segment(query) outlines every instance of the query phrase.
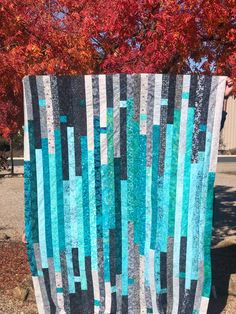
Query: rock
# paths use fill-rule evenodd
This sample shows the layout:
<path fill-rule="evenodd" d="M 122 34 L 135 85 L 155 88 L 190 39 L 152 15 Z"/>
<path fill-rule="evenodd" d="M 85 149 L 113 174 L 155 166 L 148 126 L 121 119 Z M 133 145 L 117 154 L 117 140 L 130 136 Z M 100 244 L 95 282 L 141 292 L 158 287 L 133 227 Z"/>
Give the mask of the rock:
<path fill-rule="evenodd" d="M 32 279 L 30 275 L 28 275 L 22 282 L 19 286 L 13 289 L 13 296 L 18 300 L 22 302 L 35 302 L 35 296 L 32 281 Z"/>
<path fill-rule="evenodd" d="M 22 282 L 21 286 L 26 289 L 28 290 L 27 301 L 31 302 L 35 302 L 35 295 L 33 285 L 32 279 L 31 275 L 28 275 Z"/>
<path fill-rule="evenodd" d="M 23 302 L 26 301 L 29 293 L 29 289 L 24 288 L 20 287 L 15 287 L 13 290 L 13 294 L 14 298 L 16 298 L 18 300 Z"/>
<path fill-rule="evenodd" d="M 9 240 L 11 237 L 5 233 L 0 232 L 0 240 L 5 241 Z"/>
<path fill-rule="evenodd" d="M 229 283 L 228 292 L 229 295 L 236 296 L 236 274 L 231 274 Z"/>
<path fill-rule="evenodd" d="M 11 237 L 6 234 L 4 234 L 4 240 L 9 240 Z"/>
<path fill-rule="evenodd" d="M 213 247 L 213 249 L 223 248 L 231 246 L 236 244 L 236 236 L 229 236 L 227 237 L 223 240 L 218 243 L 218 244 Z"/>
<path fill-rule="evenodd" d="M 30 274 L 26 276 L 25 277 L 23 281 L 22 280 L 21 286 L 27 288 L 32 287 L 33 289 L 33 284 L 31 275 Z"/>

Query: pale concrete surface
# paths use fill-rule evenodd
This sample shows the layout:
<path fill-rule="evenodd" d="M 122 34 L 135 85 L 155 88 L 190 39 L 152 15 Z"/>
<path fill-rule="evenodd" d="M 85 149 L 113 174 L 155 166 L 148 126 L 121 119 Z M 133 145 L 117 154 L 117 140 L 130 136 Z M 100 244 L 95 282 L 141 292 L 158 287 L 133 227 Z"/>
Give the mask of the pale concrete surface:
<path fill-rule="evenodd" d="M 10 177 L 8 178 L 0 178 L 0 239 L 4 239 L 5 236 L 10 237 L 11 240 L 20 240 L 22 235 L 23 229 L 24 220 L 23 216 L 24 200 L 23 193 L 24 177 Z"/>

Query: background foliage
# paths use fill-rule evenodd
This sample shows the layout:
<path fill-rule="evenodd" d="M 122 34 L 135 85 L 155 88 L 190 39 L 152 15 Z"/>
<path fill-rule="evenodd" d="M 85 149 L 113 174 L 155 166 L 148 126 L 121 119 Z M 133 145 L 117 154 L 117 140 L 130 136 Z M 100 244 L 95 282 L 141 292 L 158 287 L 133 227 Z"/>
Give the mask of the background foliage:
<path fill-rule="evenodd" d="M 21 129 L 23 122 L 22 77 L 29 74 L 72 74 L 130 72 L 195 73 L 228 75 L 236 79 L 236 0 L 204 0 L 169 1 L 143 0 L 82 0 L 78 1 L 66 0 L 40 0 L 36 1 L 30 0 L 19 1 L 15 0 L 1 0 L 0 6 L 0 132 L 6 139 Z"/>

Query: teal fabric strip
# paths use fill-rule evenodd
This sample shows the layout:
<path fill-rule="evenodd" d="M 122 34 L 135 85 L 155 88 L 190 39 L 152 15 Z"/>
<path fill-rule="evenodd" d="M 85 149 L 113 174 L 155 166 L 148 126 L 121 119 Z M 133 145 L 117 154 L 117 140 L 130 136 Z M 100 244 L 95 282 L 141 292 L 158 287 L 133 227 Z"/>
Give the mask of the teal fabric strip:
<path fill-rule="evenodd" d="M 211 146 L 212 140 L 212 136 L 211 132 L 207 131 L 206 134 L 206 140 L 204 156 L 204 162 L 202 178 L 201 195 L 201 197 L 199 207 L 199 229 L 198 250 L 198 265 L 202 265 L 203 269 L 203 270 L 199 271 L 198 274 L 199 280 L 204 279 L 205 247 L 204 249 L 205 226 L 207 215 L 206 216 L 207 206 L 208 182 L 208 174 L 210 162 L 209 155 L 210 157 Z M 202 295 L 203 286 L 203 282 L 199 287 L 199 295 Z M 209 237 L 208 239 L 209 243 L 211 242 Z M 209 294 L 204 296 L 209 297 Z M 206 291 L 209 291 L 207 287 Z M 209 249 L 209 244 L 208 247 Z"/>
<path fill-rule="evenodd" d="M 116 241 L 116 274 L 121 274 L 122 272 L 122 244 L 121 229 L 122 231 L 121 220 L 121 186 L 120 173 L 121 167 L 120 162 L 120 158 L 115 158 L 114 161 L 114 167 L 115 187 L 115 215 Z"/>
<path fill-rule="evenodd" d="M 96 306 L 100 306 L 100 300 L 94 300 L 94 305 Z"/>
<path fill-rule="evenodd" d="M 209 298 L 211 290 L 211 282 L 212 278 L 211 273 L 211 264 L 210 247 L 211 243 L 209 239 L 211 238 L 212 232 L 212 221 L 213 207 L 214 189 L 215 173 L 213 172 L 209 172 L 208 177 L 208 182 L 207 201 L 207 205 L 205 221 L 204 243 L 204 279 L 202 295 Z"/>
<path fill-rule="evenodd" d="M 103 134 L 107 134 L 107 128 L 105 127 L 101 127 L 100 129 L 100 133 Z"/>
<path fill-rule="evenodd" d="M 81 277 L 80 276 L 74 276 L 74 282 L 79 283 L 81 282 Z M 82 288 L 82 287 L 81 288 Z M 83 289 L 82 289 L 83 290 Z"/>
<path fill-rule="evenodd" d="M 163 189 L 162 200 L 161 198 L 163 214 L 161 217 L 160 222 L 161 229 L 160 246 L 161 253 L 162 252 L 167 252 L 168 229 L 168 217 L 169 213 L 170 203 L 171 173 L 172 148 L 173 134 L 173 125 L 169 124 L 167 124 L 166 133 L 166 148 L 164 168 L 165 169 L 163 181 Z"/>
<path fill-rule="evenodd" d="M 141 256 L 142 255 L 144 255 L 145 245 L 145 232 L 146 216 L 146 212 L 145 208 L 146 204 L 145 200 L 146 198 L 146 136 L 144 135 L 139 135 L 140 145 L 140 156 L 138 161 L 139 167 L 139 192 L 138 190 L 139 198 L 139 205 L 137 219 L 138 224 L 139 228 L 139 242 L 140 246 L 139 247 Z"/>
<path fill-rule="evenodd" d="M 157 187 L 157 199 L 158 203 L 157 220 L 157 224 L 156 243 L 154 259 L 154 266 L 156 285 L 156 289 L 157 293 L 160 293 L 161 289 L 160 280 L 160 256 L 161 246 L 160 246 L 162 234 L 162 222 L 163 210 L 162 206 L 163 202 L 162 203 L 163 193 L 163 180 L 164 180 L 163 176 L 158 176 Z"/>
<path fill-rule="evenodd" d="M 77 239 L 78 231 L 77 220 L 78 216 L 77 211 L 77 207 L 75 202 L 76 196 L 76 188 L 75 167 L 75 161 L 74 140 L 74 128 L 72 127 L 67 127 L 68 152 L 68 162 L 69 172 L 70 192 L 70 214 L 71 234 L 72 247 L 77 249 L 78 245 L 78 237 Z"/>
<path fill-rule="evenodd" d="M 131 143 L 133 152 L 132 151 L 133 156 L 133 160 L 131 161 L 131 165 L 130 165 L 128 160 L 128 167 L 132 167 L 127 170 L 133 172 L 132 176 L 133 178 L 133 206 L 132 204 L 133 209 L 134 231 L 134 243 L 137 244 L 139 243 L 140 232 L 139 231 L 139 222 L 140 224 L 139 215 L 140 214 L 139 209 L 140 189 L 136 187 L 140 187 L 140 171 L 139 173 L 140 168 L 138 167 L 137 169 L 137 165 L 139 165 L 141 160 L 140 150 L 141 150 L 140 142 L 139 127 L 139 123 L 135 121 L 133 123 L 133 136 L 135 140 L 132 144 Z M 131 219 L 131 209 L 129 206 L 129 214 Z M 128 148 L 128 152 L 129 152 L 131 148 Z M 131 196 L 129 196 L 129 201 L 131 198 Z M 129 183 L 129 179 L 128 177 L 128 181 Z M 133 170 L 136 169 L 136 171 Z"/>
<path fill-rule="evenodd" d="M 63 288 L 56 288 L 56 292 L 59 293 L 63 293 Z"/>
<path fill-rule="evenodd" d="M 200 128 L 199 126 L 200 131 L 201 131 L 205 132 L 206 130 L 206 126 L 207 128 L 206 124 L 200 124 Z"/>
<path fill-rule="evenodd" d="M 25 235 L 28 243 L 27 246 L 28 261 L 29 261 L 30 270 L 33 276 L 37 276 L 37 267 L 34 254 L 33 243 L 32 235 L 31 214 L 31 162 L 29 161 L 25 161 L 24 164 L 24 211 L 25 231 Z"/>
<path fill-rule="evenodd" d="M 163 106 L 167 106 L 168 104 L 168 99 L 163 98 L 162 100 L 161 98 L 161 105 Z"/>
<path fill-rule="evenodd" d="M 189 92 L 182 92 L 182 99 L 189 99 Z"/>
<path fill-rule="evenodd" d="M 128 222 L 127 201 L 127 181 L 125 180 L 121 180 L 121 210 L 122 230 L 122 295 L 128 295 Z"/>
<path fill-rule="evenodd" d="M 187 240 L 187 244 L 186 265 L 186 274 L 185 287 L 186 289 L 190 289 L 191 285 L 191 269 L 192 265 L 193 247 L 193 218 L 194 212 L 196 209 L 196 195 L 197 191 L 196 188 L 197 186 L 198 164 L 194 163 L 192 165 L 191 163 L 190 178 L 190 187 L 189 196 L 188 215 L 188 219 Z"/>
<path fill-rule="evenodd" d="M 51 189 L 50 190 L 51 212 L 51 226 L 52 236 L 53 252 L 54 262 L 55 272 L 60 272 L 61 268 L 60 265 L 59 244 L 59 235 L 58 222 L 57 201 L 57 192 L 56 171 L 56 158 L 55 154 L 49 154 L 49 167 L 50 185 Z"/>
<path fill-rule="evenodd" d="M 89 186 L 88 179 L 89 181 L 88 174 L 88 156 L 87 137 L 85 136 L 81 136 L 81 154 L 82 174 L 82 195 L 83 201 L 82 199 L 83 205 L 83 214 L 84 234 L 84 244 L 85 256 L 91 256 L 91 249 L 90 228 L 90 222 L 89 201 Z"/>
<path fill-rule="evenodd" d="M 127 106 L 127 101 L 125 100 L 121 100 L 120 103 L 120 108 L 126 108 Z"/>
<path fill-rule="evenodd" d="M 117 291 L 116 286 L 111 286 L 111 293 L 113 293 Z"/>
<path fill-rule="evenodd" d="M 128 278 L 128 283 L 129 285 L 133 285 L 134 283 L 134 279 L 132 278 Z"/>
<path fill-rule="evenodd" d="M 96 211 L 95 190 L 95 181 L 94 160 L 94 151 L 89 150 L 88 153 L 88 174 L 89 182 L 88 180 L 89 186 L 89 204 L 90 220 L 89 224 L 90 230 L 91 250 L 92 271 L 93 270 L 97 270 L 97 226 Z"/>
<path fill-rule="evenodd" d="M 211 132 L 207 131 L 206 136 L 205 154 L 204 163 L 203 175 L 202 182 L 202 187 L 201 202 L 199 212 L 200 210 L 199 233 L 199 255 L 198 253 L 199 262 L 203 263 L 204 259 L 204 242 L 205 226 L 206 214 L 207 200 L 208 180 L 208 174 L 210 162 L 209 158 L 207 157 L 211 150 L 211 146 L 212 136 Z"/>
<path fill-rule="evenodd" d="M 145 120 L 143 121 L 147 120 L 147 114 L 140 114 L 140 120 Z"/>
<path fill-rule="evenodd" d="M 66 256 L 67 269 L 68 279 L 69 293 L 75 293 L 74 277 L 72 259 L 71 231 L 70 218 L 70 195 L 69 191 L 70 187 L 69 182 L 68 180 L 64 180 L 63 183 L 63 189 L 64 205 L 65 225 L 65 242 L 66 248 L 65 252 Z"/>
<path fill-rule="evenodd" d="M 177 174 L 178 157 L 179 143 L 180 121 L 181 114 L 181 110 L 180 109 L 176 109 L 175 108 L 174 113 L 173 135 L 172 146 L 171 167 L 170 189 L 170 204 L 169 208 L 168 229 L 168 234 L 171 238 L 172 237 L 174 236 L 175 216 L 176 200 L 176 196 Z"/>
<path fill-rule="evenodd" d="M 62 115 L 60 117 L 60 122 L 63 123 L 67 123 L 67 117 L 68 116 Z"/>
<path fill-rule="evenodd" d="M 151 221 L 152 219 L 151 234 L 151 241 L 150 248 L 154 250 L 156 245 L 157 224 L 157 190 L 158 182 L 157 184 L 158 174 L 158 168 L 159 148 L 160 127 L 159 125 L 154 125 L 153 128 L 153 146 L 152 167 L 152 185 L 151 190 L 152 198 L 151 196 L 152 208 L 152 216 Z"/>
<path fill-rule="evenodd" d="M 43 271 L 38 270 L 38 275 L 37 273 L 38 277 L 43 277 L 44 275 L 43 276 Z"/>
<path fill-rule="evenodd" d="M 150 251 L 151 233 L 151 224 L 152 210 L 151 195 L 152 175 L 152 167 L 146 167 L 146 207 L 145 205 L 146 211 L 146 215 L 145 213 L 146 218 L 145 243 L 145 285 L 148 286 L 150 285 L 149 272 L 150 271 L 149 266 L 149 255 Z"/>
<path fill-rule="evenodd" d="M 38 102 L 39 102 L 39 106 L 42 107 L 46 105 L 46 100 L 44 99 L 39 99 Z"/>
<path fill-rule="evenodd" d="M 104 266 L 104 278 L 105 282 L 110 282 L 110 271 L 109 266 L 110 268 L 109 259 L 109 181 L 110 179 L 108 175 L 108 166 L 103 164 L 102 166 L 101 164 L 102 193 L 103 197 L 102 209 L 103 213 L 102 220 L 103 218 L 102 224 L 103 222 L 103 246 Z"/>
<path fill-rule="evenodd" d="M 78 226 L 77 235 L 79 251 L 78 249 L 78 257 L 80 269 L 81 283 L 81 289 L 83 290 L 87 290 L 86 268 L 85 265 L 85 256 L 84 235 L 84 230 L 83 203 L 82 182 L 82 177 L 80 176 L 76 176 L 75 179 L 75 195 L 76 193 L 75 202 L 77 210 L 77 214 L 79 218 L 78 220 L 77 218 Z"/>

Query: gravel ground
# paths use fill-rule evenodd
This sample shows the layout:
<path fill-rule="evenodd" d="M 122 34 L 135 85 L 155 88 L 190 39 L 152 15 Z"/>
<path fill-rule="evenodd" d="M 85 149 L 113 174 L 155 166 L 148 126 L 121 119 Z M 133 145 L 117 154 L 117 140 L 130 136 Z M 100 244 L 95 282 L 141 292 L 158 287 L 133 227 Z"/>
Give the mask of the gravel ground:
<path fill-rule="evenodd" d="M 10 296 L 9 296 L 4 293 L 3 294 L 0 290 L 0 313 L 3 314 L 37 314 L 38 312 L 35 305 L 33 303 L 27 302 L 23 302 L 16 300 Z"/>
<path fill-rule="evenodd" d="M 25 245 L 18 241 L 0 241 L 0 313 L 5 314 L 19 313 L 24 314 L 32 314 L 37 313 L 33 288 L 31 277 L 27 260 L 26 251 Z"/>
<path fill-rule="evenodd" d="M 8 178 L 0 178 L 0 314 L 33 314 L 37 313 L 30 275 L 26 255 L 25 248 L 20 242 L 24 225 L 23 220 L 23 177 L 10 177 Z M 208 314 L 236 314 L 236 205 L 236 164 L 219 164 L 216 180 L 216 195 L 214 215 L 214 227 L 212 241 L 212 265 L 213 289 L 209 307 Z M 27 298 L 21 296 L 25 288 L 28 291 Z M 21 173 L 22 169 L 17 169 L 17 173 Z"/>

